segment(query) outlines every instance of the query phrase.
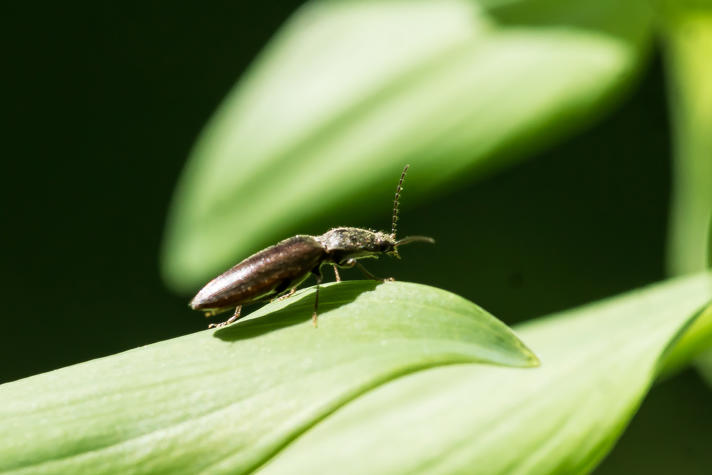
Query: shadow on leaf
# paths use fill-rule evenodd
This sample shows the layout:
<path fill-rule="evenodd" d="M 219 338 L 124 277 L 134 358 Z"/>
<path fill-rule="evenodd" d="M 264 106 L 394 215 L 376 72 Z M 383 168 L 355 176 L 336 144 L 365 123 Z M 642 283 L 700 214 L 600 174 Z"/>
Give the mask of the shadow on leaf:
<path fill-rule="evenodd" d="M 224 341 L 237 341 L 260 336 L 266 333 L 302 323 L 311 319 L 314 306 L 315 288 L 311 287 L 306 289 L 283 301 L 270 303 L 257 311 L 261 313 L 267 306 L 277 306 L 276 310 L 254 317 L 249 314 L 245 320 L 240 320 L 226 327 L 220 328 L 214 332 L 214 336 Z M 379 281 L 359 280 L 325 284 L 320 286 L 320 297 L 318 312 L 320 318 L 332 310 L 352 302 L 362 293 L 375 290 L 377 286 L 383 283 Z"/>

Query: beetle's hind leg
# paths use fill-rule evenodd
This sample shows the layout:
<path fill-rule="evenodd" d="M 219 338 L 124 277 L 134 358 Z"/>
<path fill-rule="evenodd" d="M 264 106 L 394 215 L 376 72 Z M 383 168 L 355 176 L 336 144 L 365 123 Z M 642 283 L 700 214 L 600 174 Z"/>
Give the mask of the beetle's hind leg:
<path fill-rule="evenodd" d="M 341 282 L 341 279 L 340 274 L 338 270 L 338 267 L 334 264 L 332 264 L 333 269 L 335 276 L 336 282 Z"/>
<path fill-rule="evenodd" d="M 278 302 L 286 299 L 292 296 L 296 291 L 296 287 L 293 287 L 289 292 L 283 295 L 270 300 L 270 302 Z"/>
<path fill-rule="evenodd" d="M 235 309 L 235 310 L 232 316 L 227 320 L 223 322 L 216 324 L 213 323 L 208 326 L 209 329 L 214 328 L 220 328 L 228 325 L 234 322 L 240 318 L 242 305 L 238 305 Z"/>

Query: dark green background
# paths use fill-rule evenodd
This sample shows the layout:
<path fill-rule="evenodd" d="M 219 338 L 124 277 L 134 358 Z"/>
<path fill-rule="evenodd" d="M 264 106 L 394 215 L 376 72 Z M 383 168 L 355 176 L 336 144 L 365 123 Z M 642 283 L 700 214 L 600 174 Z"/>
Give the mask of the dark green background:
<path fill-rule="evenodd" d="M 266 41 L 300 2 L 266 4 L 228 2 L 188 3 L 21 4 L 3 7 L 5 122 L 4 134 L 3 283 L 4 319 L 0 339 L 1 383 L 205 328 L 204 318 L 186 307 L 189 296 L 172 294 L 161 283 L 157 262 L 166 212 L 174 185 L 195 138 L 213 110 Z M 661 60 L 654 55 L 639 85 L 609 116 L 582 134 L 507 170 L 417 207 L 409 206 L 407 191 L 403 198 L 402 234 L 431 234 L 439 240 L 435 247 L 415 245 L 402 249 L 403 260 L 379 263 L 371 269 L 383 275 L 435 285 L 469 297 L 509 324 L 605 297 L 664 277 L 663 261 L 669 197 L 670 137 Z M 709 391 L 690 370 L 656 388 L 615 450 L 598 471 L 602 473 L 705 473 L 712 461 L 712 414 Z M 329 216 L 322 227 L 301 230 L 318 234 L 333 223 L 388 228 L 392 189 L 383 191 L 383 213 L 366 222 L 350 222 L 348 217 Z M 346 271 L 345 277 L 358 278 L 358 272 Z"/>

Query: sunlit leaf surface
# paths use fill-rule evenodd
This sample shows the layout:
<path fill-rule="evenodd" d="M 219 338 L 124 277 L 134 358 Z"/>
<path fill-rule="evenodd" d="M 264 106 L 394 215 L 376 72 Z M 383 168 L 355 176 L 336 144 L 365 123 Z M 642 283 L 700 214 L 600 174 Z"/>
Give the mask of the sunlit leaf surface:
<path fill-rule="evenodd" d="M 223 329 L 197 333 L 0 386 L 0 473 L 195 473 L 207 469 L 241 473 L 257 467 L 333 411 L 382 383 L 434 366 L 479 362 L 525 367 L 537 365 L 538 360 L 505 325 L 471 302 L 441 290 L 416 284 L 351 281 L 322 288 L 319 328 L 312 328 L 313 289 L 304 290 L 289 299 L 266 306 L 242 322 Z"/>
<path fill-rule="evenodd" d="M 502 324 L 475 305 L 447 292 L 416 284 L 352 282 L 326 286 L 318 329 L 311 328 L 312 288 L 261 309 L 242 322 L 222 330 L 202 332 L 0 386 L 0 470 L 4 473 L 193 473 L 203 470 L 213 473 L 242 473 L 256 469 L 273 473 L 459 473 L 477 467 L 477 473 L 578 473 L 592 468 L 613 444 L 658 373 L 683 366 L 712 334 L 711 308 L 700 311 L 712 298 L 712 275 L 708 274 L 662 284 L 522 326 L 518 331 L 542 359 L 540 368 L 534 355 Z"/>
<path fill-rule="evenodd" d="M 630 418 L 665 361 L 666 352 L 681 330 L 691 323 L 691 316 L 712 298 L 712 276 L 705 275 L 655 286 L 645 290 L 524 325 L 517 330 L 541 358 L 542 366 L 531 372 L 477 365 L 464 365 L 436 368 L 410 375 L 381 386 L 341 409 L 297 440 L 266 466 L 263 473 L 313 473 L 317 471 L 347 473 L 475 473 L 522 474 L 579 473 L 588 471 L 606 454 Z M 708 338 L 712 330 L 708 323 L 704 328 Z M 700 340 L 702 336 L 681 341 Z"/>

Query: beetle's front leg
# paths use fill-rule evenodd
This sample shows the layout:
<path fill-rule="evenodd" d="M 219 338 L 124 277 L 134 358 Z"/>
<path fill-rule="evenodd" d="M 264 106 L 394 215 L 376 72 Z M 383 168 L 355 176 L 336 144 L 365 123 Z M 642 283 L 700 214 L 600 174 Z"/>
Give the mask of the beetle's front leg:
<path fill-rule="evenodd" d="M 352 258 L 347 260 L 345 264 L 351 267 L 355 266 L 368 278 L 372 280 L 382 281 L 380 282 L 394 281 L 394 277 L 382 278 L 377 277 L 370 272 L 361 264 L 355 259 Z"/>
<path fill-rule="evenodd" d="M 232 316 L 227 320 L 223 322 L 216 324 L 213 323 L 208 326 L 209 329 L 214 328 L 220 328 L 228 325 L 239 319 L 241 314 L 241 310 L 242 306 L 240 305 L 236 307 L 234 312 Z"/>
<path fill-rule="evenodd" d="M 319 287 L 322 281 L 322 275 L 319 273 L 315 275 L 317 281 L 316 286 L 315 299 L 314 308 L 312 316 L 312 321 L 314 328 L 317 328 L 317 314 L 318 310 L 319 292 Z"/>
<path fill-rule="evenodd" d="M 346 268 L 350 268 L 354 267 L 355 263 L 355 259 L 348 259 L 348 260 L 340 264 L 341 266 Z M 337 265 L 332 263 L 333 270 L 335 275 L 336 282 L 341 282 L 342 278 L 341 280 L 340 274 L 338 270 L 338 266 Z"/>

